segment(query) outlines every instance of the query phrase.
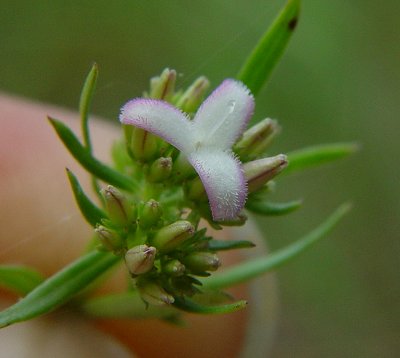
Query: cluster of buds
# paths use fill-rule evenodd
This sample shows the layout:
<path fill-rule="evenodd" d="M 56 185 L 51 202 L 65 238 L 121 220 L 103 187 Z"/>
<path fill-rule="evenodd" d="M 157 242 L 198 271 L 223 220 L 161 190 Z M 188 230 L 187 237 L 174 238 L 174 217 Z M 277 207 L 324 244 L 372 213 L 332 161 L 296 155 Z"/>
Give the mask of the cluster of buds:
<path fill-rule="evenodd" d="M 176 106 L 186 113 L 194 113 L 202 102 L 210 84 L 206 77 L 202 76 L 197 79 L 185 90 L 181 90 L 175 91 L 175 89 L 177 74 L 175 70 L 166 68 L 161 74 L 162 75 L 151 78 L 150 83 L 150 91 L 144 94 L 145 97 L 155 99 L 164 100 Z"/>
<path fill-rule="evenodd" d="M 194 286 L 200 283 L 193 276 L 207 276 L 209 271 L 214 271 L 220 266 L 220 262 L 216 254 L 207 248 L 207 239 L 196 233 L 194 227 L 189 221 L 181 220 L 160 228 L 149 240 L 150 247 L 146 244 L 135 246 L 128 250 L 125 255 L 125 261 L 132 278 L 136 281 L 136 285 L 143 300 L 149 304 L 161 305 L 173 303 L 174 297 L 184 295 L 189 296 L 200 291 Z M 199 252 L 198 242 L 205 243 Z"/>
<path fill-rule="evenodd" d="M 141 296 L 146 303 L 156 305 L 170 304 L 174 302 L 174 296 L 181 295 L 192 295 L 200 291 L 194 286 L 200 283 L 194 276 L 207 276 L 209 271 L 214 271 L 219 267 L 220 262 L 217 256 L 208 246 L 209 238 L 205 238 L 205 230 L 197 231 L 192 223 L 187 220 L 177 220 L 170 224 L 165 225 L 166 220 L 163 216 L 160 203 L 152 199 L 146 202 L 135 204 L 131 198 L 112 186 L 108 186 L 101 191 L 107 216 L 95 229 L 99 241 L 103 250 L 111 251 L 115 254 L 124 257 L 127 268 L 138 289 Z"/>
<path fill-rule="evenodd" d="M 226 225 L 243 225 L 247 218 L 243 211 L 247 194 L 261 191 L 287 164 L 286 156 L 281 154 L 273 157 L 260 158 L 280 129 L 276 121 L 266 119 L 244 131 L 253 110 L 253 97 L 239 81 L 227 80 L 202 104 L 209 83 L 206 78 L 200 77 L 185 90 L 175 90 L 177 76 L 175 70 L 165 69 L 160 76 L 151 79 L 150 90 L 144 94 L 144 98 L 132 100 L 122 109 L 121 120 L 124 125 L 126 156 L 125 170 L 137 183 L 138 190 L 124 193 L 110 186 L 101 191 L 107 216 L 97 227 L 96 232 L 103 248 L 124 257 L 127 268 L 143 300 L 149 304 L 161 305 L 173 303 L 176 297 L 189 296 L 200 292 L 201 284 L 197 277 L 203 277 L 218 269 L 220 262 L 211 238 L 206 236 L 206 229 L 198 229 L 202 218 L 216 228 Z"/>
<path fill-rule="evenodd" d="M 210 238 L 206 238 L 204 230 L 196 232 L 195 228 L 192 223 L 186 220 L 179 220 L 155 230 L 156 225 L 155 220 L 153 226 L 148 226 L 150 221 L 146 221 L 146 226 L 148 230 L 143 230 L 143 226 L 137 221 L 125 226 L 125 232 L 134 231 L 137 233 L 145 231 L 148 233 L 141 237 L 131 238 L 123 232 L 100 225 L 95 230 L 104 249 L 109 250 L 124 257 L 127 269 L 134 280 L 141 296 L 146 303 L 158 305 L 174 303 L 174 296 L 181 295 L 192 295 L 200 291 L 194 286 L 200 283 L 194 276 L 208 276 L 208 272 L 216 270 L 220 265 L 219 257 L 207 246 Z M 135 245 L 139 241 L 145 241 L 146 243 Z M 133 243 L 132 247 L 127 249 Z"/>

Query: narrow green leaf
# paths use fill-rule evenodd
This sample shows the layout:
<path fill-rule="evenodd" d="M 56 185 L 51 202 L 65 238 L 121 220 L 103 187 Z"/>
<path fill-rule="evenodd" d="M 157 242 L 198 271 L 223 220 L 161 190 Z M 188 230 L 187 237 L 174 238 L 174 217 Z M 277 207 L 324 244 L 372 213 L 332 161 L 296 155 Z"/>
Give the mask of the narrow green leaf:
<path fill-rule="evenodd" d="M 240 264 L 228 269 L 221 273 L 213 275 L 203 282 L 204 288 L 216 289 L 220 289 L 232 286 L 241 283 L 278 268 L 296 257 L 320 240 L 332 230 L 344 215 L 350 210 L 350 204 L 343 204 L 324 222 L 311 232 L 292 244 L 269 255 Z"/>
<path fill-rule="evenodd" d="M 80 291 L 86 287 L 114 264 L 119 261 L 119 257 L 112 254 L 96 251 L 94 251 L 81 257 L 39 285 L 26 296 L 15 304 L 0 313 L 0 327 L 4 327 L 14 323 L 27 320 L 49 312 L 66 302 Z"/>
<path fill-rule="evenodd" d="M 72 155 L 85 169 L 102 180 L 117 187 L 131 191 L 137 188 L 135 183 L 128 177 L 116 171 L 102 163 L 93 157 L 80 142 L 71 130 L 61 122 L 55 119 L 49 117 L 50 122 L 56 131 L 59 137 Z"/>
<path fill-rule="evenodd" d="M 261 200 L 249 200 L 246 204 L 246 209 L 253 212 L 261 215 L 272 216 L 278 216 L 287 214 L 301 207 L 302 203 L 302 200 L 298 200 L 282 203 L 274 203 Z"/>
<path fill-rule="evenodd" d="M 255 97 L 261 89 L 263 85 L 268 79 L 273 69 L 282 55 L 295 28 L 297 23 L 300 9 L 300 0 L 289 0 L 275 20 L 265 33 L 244 63 L 237 77 L 241 81 L 247 85 L 247 86 Z"/>
<path fill-rule="evenodd" d="M 67 168 L 67 173 L 74 195 L 76 201 L 81 212 L 89 224 L 94 227 L 102 221 L 100 220 L 108 216 L 99 208 L 87 197 L 79 183 L 75 175 Z"/>
<path fill-rule="evenodd" d="M 287 154 L 289 164 L 282 173 L 285 175 L 297 171 L 316 166 L 332 161 L 343 158 L 357 151 L 359 147 L 356 143 L 334 143 L 332 144 L 327 144 L 317 145 L 297 150 Z"/>
<path fill-rule="evenodd" d="M 237 311 L 246 307 L 247 303 L 246 301 L 242 300 L 229 304 L 218 305 L 214 306 L 203 305 L 196 302 L 187 298 L 183 298 L 175 297 L 175 301 L 173 304 L 173 306 L 187 312 L 203 314 L 220 314 L 231 313 Z"/>
<path fill-rule="evenodd" d="M 96 63 L 94 63 L 85 80 L 81 93 L 79 105 L 79 110 L 81 118 L 81 128 L 84 145 L 84 147 L 89 151 L 87 152 L 92 153 L 92 146 L 90 138 L 89 121 L 89 115 L 92 102 L 96 86 L 98 75 L 98 67 Z M 92 174 L 92 186 L 94 191 L 100 199 L 99 189 L 100 189 L 96 176 Z"/>
<path fill-rule="evenodd" d="M 28 267 L 17 265 L 4 265 L 0 267 L 0 285 L 17 293 L 21 295 L 25 295 L 28 293 L 38 285 L 43 282 L 44 278 L 40 273 Z"/>
<path fill-rule="evenodd" d="M 96 63 L 94 63 L 86 79 L 81 92 L 80 100 L 79 105 L 79 109 L 81 117 L 81 126 L 84 144 L 90 153 L 92 149 L 90 138 L 90 134 L 88 124 L 89 114 L 92 101 L 95 89 L 98 76 L 98 67 Z"/>
<path fill-rule="evenodd" d="M 208 242 L 208 248 L 213 251 L 221 251 L 226 250 L 237 249 L 250 248 L 255 247 L 255 244 L 249 241 L 245 240 L 217 240 L 213 239 Z"/>
<path fill-rule="evenodd" d="M 177 315 L 178 313 L 175 308 L 169 306 L 163 307 L 149 305 L 146 309 L 146 305 L 140 297 L 137 291 L 129 291 L 131 292 L 126 292 L 101 296 L 92 298 L 83 302 L 80 308 L 82 312 L 90 316 L 100 318 L 114 318 L 135 319 L 158 318 L 170 319 Z"/>

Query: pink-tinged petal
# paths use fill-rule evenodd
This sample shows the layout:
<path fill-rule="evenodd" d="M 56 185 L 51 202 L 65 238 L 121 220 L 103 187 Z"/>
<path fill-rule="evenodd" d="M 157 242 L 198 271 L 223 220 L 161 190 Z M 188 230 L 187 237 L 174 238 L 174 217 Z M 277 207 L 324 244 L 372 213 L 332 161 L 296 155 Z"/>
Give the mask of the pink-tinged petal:
<path fill-rule="evenodd" d="M 178 109 L 164 101 L 138 98 L 130 101 L 121 108 L 120 121 L 124 124 L 133 125 L 144 129 L 162 138 L 180 150 L 186 152 L 192 150 L 195 141 L 194 136 L 193 125 L 187 116 Z"/>
<path fill-rule="evenodd" d="M 188 159 L 195 169 L 200 177 L 207 193 L 211 209 L 212 215 L 214 220 L 219 221 L 227 220 L 236 218 L 239 213 L 243 209 L 247 194 L 247 187 L 240 161 L 235 157 L 231 151 L 227 151 L 213 150 L 213 148 L 203 148 L 190 154 Z"/>
<path fill-rule="evenodd" d="M 246 128 L 247 124 L 253 113 L 254 109 L 254 99 L 245 85 L 238 81 L 227 79 L 217 88 L 212 93 L 203 103 L 199 109 L 193 121 L 197 132 L 197 136 L 201 137 L 201 142 L 206 146 L 215 146 L 224 150 L 230 149 Z"/>

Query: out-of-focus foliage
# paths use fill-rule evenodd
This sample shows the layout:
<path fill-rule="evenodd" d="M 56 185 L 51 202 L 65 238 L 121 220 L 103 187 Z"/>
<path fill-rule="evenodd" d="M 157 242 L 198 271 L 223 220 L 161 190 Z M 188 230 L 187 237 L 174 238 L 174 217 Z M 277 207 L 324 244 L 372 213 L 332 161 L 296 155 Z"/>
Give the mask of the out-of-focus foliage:
<path fill-rule="evenodd" d="M 276 193 L 276 201 L 287 201 L 303 193 L 303 207 L 289 217 L 265 220 L 261 223 L 272 247 L 283 247 L 286 239 L 296 237 L 318 223 L 338 204 L 349 199 L 354 203 L 352 218 L 326 241 L 280 272 L 280 282 L 283 311 L 273 356 L 286 357 L 338 357 L 342 356 L 391 357 L 400 349 L 397 337 L 400 330 L 399 285 L 399 184 L 400 173 L 398 139 L 400 128 L 399 116 L 400 50 L 398 18 L 400 3 L 396 0 L 387 0 L 383 3 L 370 0 L 304 1 L 300 22 L 282 61 L 274 72 L 269 83 L 258 95 L 256 113 L 266 113 L 279 119 L 285 132 L 272 152 L 291 151 L 300 147 L 327 142 L 358 140 L 363 150 L 348 160 L 284 179 L 285 193 Z M 282 5 L 284 1 L 210 1 L 195 2 L 165 1 L 118 1 L 109 2 L 44 0 L 36 2 L 2 0 L 0 16 L 0 89 L 40 100 L 76 108 L 82 79 L 94 60 L 101 68 L 93 112 L 116 121 L 120 105 L 146 87 L 148 78 L 167 66 L 178 69 L 184 75 L 180 82 L 187 85 L 200 74 L 207 74 L 215 87 L 223 78 L 235 75 L 248 52 Z"/>

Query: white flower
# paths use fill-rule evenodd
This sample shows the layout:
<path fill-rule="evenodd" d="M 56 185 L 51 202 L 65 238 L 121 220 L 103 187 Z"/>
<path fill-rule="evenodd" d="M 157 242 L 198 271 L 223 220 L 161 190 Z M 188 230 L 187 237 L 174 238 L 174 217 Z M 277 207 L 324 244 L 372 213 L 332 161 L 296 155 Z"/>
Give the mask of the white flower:
<path fill-rule="evenodd" d="M 195 169 L 203 183 L 208 196 L 213 218 L 215 221 L 234 219 L 244 207 L 247 194 L 247 186 L 241 163 L 232 152 L 231 147 L 241 135 L 245 129 L 254 109 L 254 100 L 248 89 L 240 82 L 228 78 L 203 102 L 193 120 L 178 109 L 164 101 L 140 98 L 131 100 L 121 109 L 120 122 L 139 127 L 159 136 L 174 146 L 184 154 Z"/>

